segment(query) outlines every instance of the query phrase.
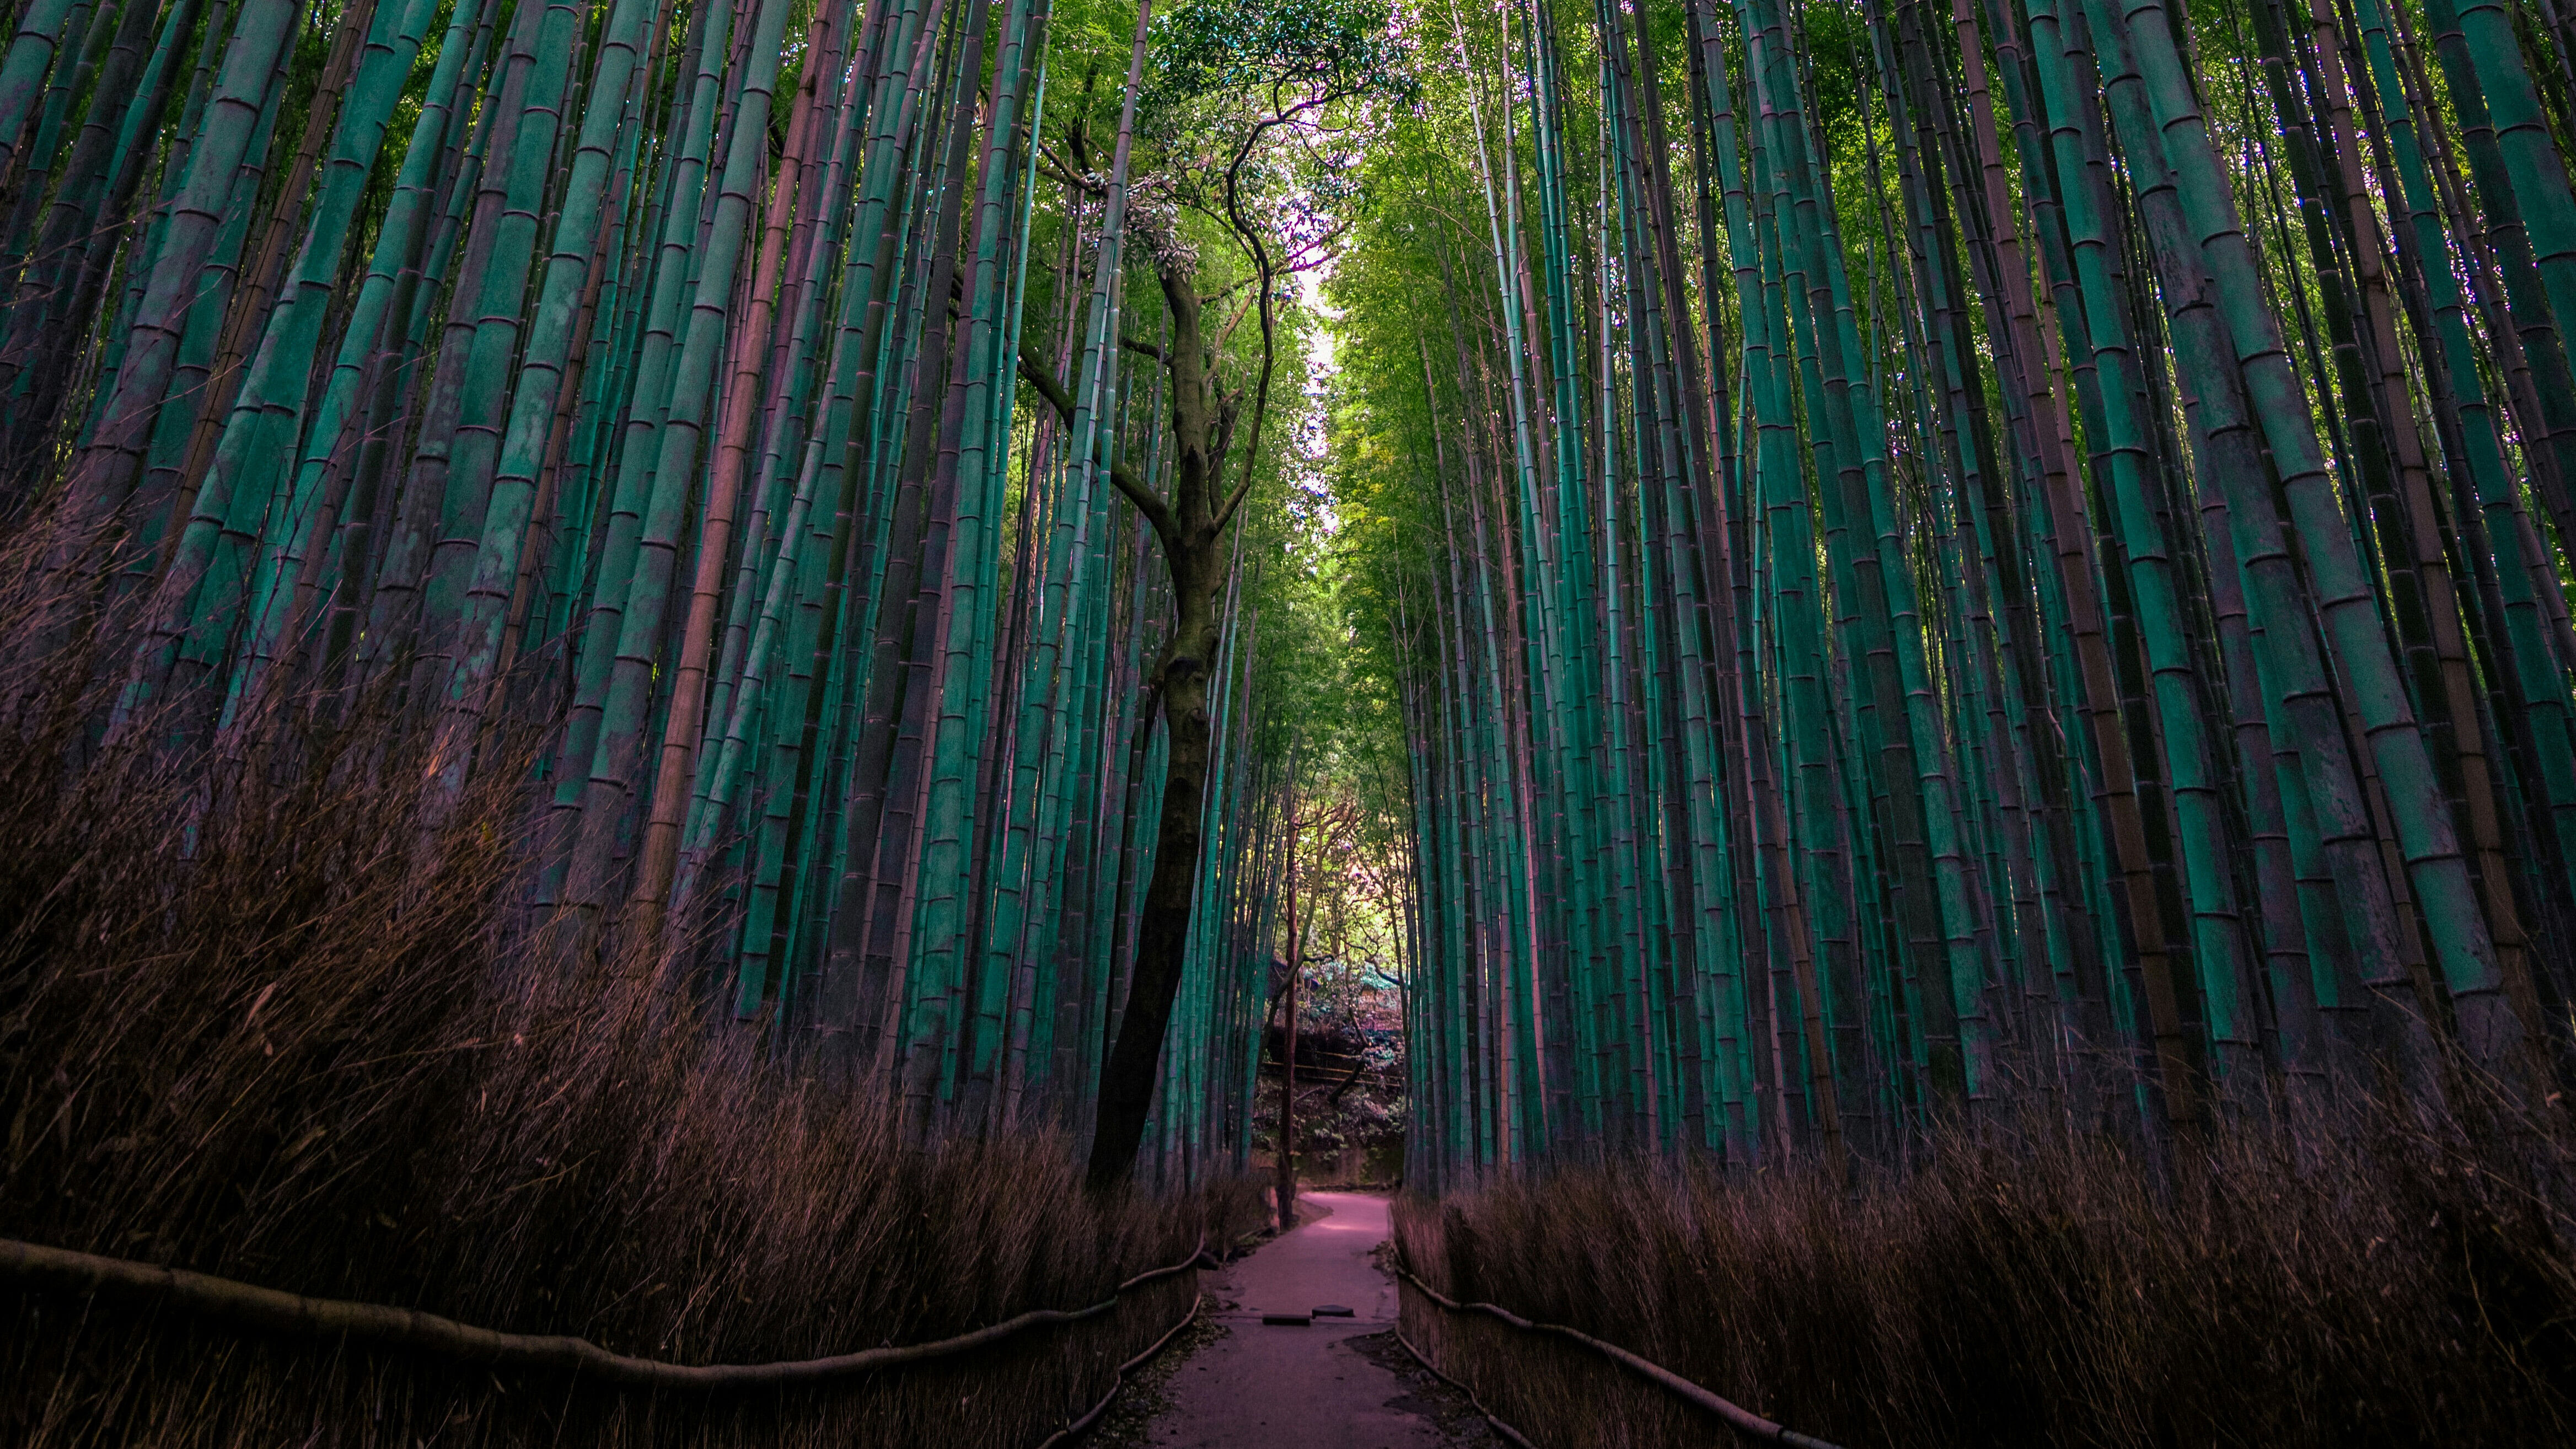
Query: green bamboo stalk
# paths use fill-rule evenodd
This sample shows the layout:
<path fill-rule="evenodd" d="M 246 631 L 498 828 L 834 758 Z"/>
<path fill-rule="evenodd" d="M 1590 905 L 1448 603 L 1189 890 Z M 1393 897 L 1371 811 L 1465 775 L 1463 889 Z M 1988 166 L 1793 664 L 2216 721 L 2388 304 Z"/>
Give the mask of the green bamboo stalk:
<path fill-rule="evenodd" d="M 2519 1018 L 2515 1003 L 2527 998 L 2528 982 L 2507 982 L 2375 609 L 2356 549 L 2340 515 L 2298 380 L 2290 373 L 2275 318 L 2263 302 L 2254 265 L 2160 8 L 2152 2 L 2131 7 L 2118 21 L 2131 46 L 2176 184 L 2186 223 L 2199 240 L 2253 410 L 2282 475 L 2281 486 L 2316 583 L 2319 613 L 2382 780 L 2415 897 L 2426 915 L 2427 935 L 2459 1015 L 2459 1035 L 2474 1059 L 2494 1067 L 2516 1059 L 2530 1025 Z M 2148 139 L 2123 126 L 2124 141 L 2143 146 Z"/>

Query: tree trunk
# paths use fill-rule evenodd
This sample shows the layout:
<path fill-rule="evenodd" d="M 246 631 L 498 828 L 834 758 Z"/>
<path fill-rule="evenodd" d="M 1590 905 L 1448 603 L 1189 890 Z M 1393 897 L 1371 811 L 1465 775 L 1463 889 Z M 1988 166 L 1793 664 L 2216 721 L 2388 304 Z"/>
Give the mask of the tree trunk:
<path fill-rule="evenodd" d="M 1302 959 L 1296 895 L 1296 849 L 1298 825 L 1292 806 L 1286 821 L 1286 874 L 1287 978 L 1284 989 L 1283 1064 L 1280 1097 L 1280 1121 L 1275 1155 L 1277 1211 L 1280 1231 L 1284 1233 L 1295 1227 L 1295 1130 L 1294 1115 L 1296 1084 L 1297 988 Z"/>
<path fill-rule="evenodd" d="M 1174 625 L 1152 679 L 1170 742 L 1158 828 L 1155 862 L 1140 920 L 1126 1006 L 1102 1076 L 1088 1180 L 1095 1191 L 1125 1180 L 1142 1139 L 1158 1075 L 1158 1064 L 1185 960 L 1199 864 L 1210 749 L 1209 687 L 1219 633 L 1216 600 L 1228 567 L 1219 542 L 1232 505 L 1220 497 L 1223 458 L 1217 404 L 1194 275 L 1176 268 L 1163 271 L 1159 281 L 1171 318 L 1170 346 L 1162 359 L 1171 377 L 1175 486 L 1168 505 L 1119 467 L 1112 477 L 1154 528 L 1163 546 L 1173 583 Z M 1040 387 L 1070 421 L 1070 400 L 1050 381 Z M 1036 378 L 1033 358 L 1024 351 L 1023 370 Z"/>
<path fill-rule="evenodd" d="M 1140 1145 L 1158 1074 L 1159 1057 L 1177 993 L 1185 955 L 1201 846 L 1203 809 L 1210 750 L 1207 672 L 1202 658 L 1180 647 L 1193 636 L 1213 634 L 1203 596 L 1181 610 L 1203 616 L 1198 628 L 1179 629 L 1161 667 L 1163 714 L 1170 741 L 1166 780 L 1158 825 L 1155 864 L 1140 920 L 1126 1009 L 1102 1075 L 1096 1130 L 1087 1171 L 1095 1191 L 1125 1180 Z"/>

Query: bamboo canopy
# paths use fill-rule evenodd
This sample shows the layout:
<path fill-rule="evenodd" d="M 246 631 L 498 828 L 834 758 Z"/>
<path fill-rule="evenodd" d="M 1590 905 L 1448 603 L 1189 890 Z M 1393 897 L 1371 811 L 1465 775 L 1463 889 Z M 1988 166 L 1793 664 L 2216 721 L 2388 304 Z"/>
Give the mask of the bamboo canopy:
<path fill-rule="evenodd" d="M 1244 1162 L 1262 987 L 1243 970 L 1268 919 L 1260 800 L 1276 767 L 1248 747 L 1258 608 L 1241 563 L 1273 549 L 1278 444 L 1243 437 L 1216 458 L 1258 501 L 1206 556 L 1218 583 L 1195 707 L 1214 758 L 1188 781 L 1192 855 L 1157 874 L 1171 742 L 1158 696 L 1175 597 L 1151 521 L 1117 493 L 1176 499 L 1170 368 L 1125 366 L 1120 335 L 1171 330 L 1150 251 L 1127 237 L 1138 103 L 1218 105 L 1242 76 L 1166 77 L 1149 9 L 939 0 L 46 0 L 11 8 L 0 69 L 0 434 L 7 508 L 43 545 L 53 642 L 87 674 L 91 748 L 288 771 L 351 739 L 381 772 L 426 752 L 432 818 L 473 787 L 525 773 L 525 929 L 567 961 L 636 960 L 800 1069 L 900 1094 L 917 1135 L 1058 1127 L 1086 1134 L 1129 989 L 1147 883 L 1177 872 L 1194 916 L 1147 1060 L 1164 1069 L 1130 1149 L 1150 1178 L 1181 1185 Z M 1197 364 L 1230 408 L 1255 357 L 1227 335 Z M 1149 244 L 1187 246 L 1190 223 L 1155 213 Z"/>
<path fill-rule="evenodd" d="M 73 685 L 0 701 L 16 721 L 75 699 L 89 757 L 136 751 L 225 779 L 304 769 L 421 773 L 431 819 L 497 780 L 524 795 L 523 931 L 568 969 L 623 962 L 803 1071 L 898 1098 L 917 1138 L 1055 1127 L 1090 1145 L 1093 1182 L 1188 1183 L 1244 1165 L 1302 792 L 1329 762 L 1410 884 L 1384 901 L 1408 998 L 1411 1181 L 1605 1150 L 1897 1162 L 1944 1130 L 2034 1112 L 2174 1150 L 2250 1113 L 2330 1132 L 2363 1096 L 2553 1104 L 2576 1051 L 2576 633 L 2566 602 L 2576 487 L 2576 31 L 2558 0 L 1829 0 L 1202 0 L 1156 8 L 1069 0 L 16 0 L 0 35 L 0 499 L 48 593 L 38 641 Z M 1302 413 L 1293 381 L 1323 322 L 1297 281 L 1330 271 L 1334 371 Z M 1328 751 L 1310 685 L 1325 654 L 1363 707 Z"/>
<path fill-rule="evenodd" d="M 2394 1091 L 2435 1108 L 2552 1103 L 2572 1059 L 2569 542 L 2571 56 L 2563 6 L 2362 0 L 2110 5 L 2084 0 L 1871 0 L 1790 8 L 1770 0 L 1433 0 L 1406 11 L 1426 89 L 1367 162 L 1372 204 L 1333 283 L 1344 316 L 1335 441 L 1367 611 L 1413 742 L 1412 1180 L 1434 1188 L 1500 1165 L 1607 1150 L 1707 1154 L 1746 1170 L 1799 1157 L 1897 1162 L 1944 1130 L 2040 1114 L 2173 1150 L 2249 1113 L 2332 1132 L 2364 1094 Z"/>

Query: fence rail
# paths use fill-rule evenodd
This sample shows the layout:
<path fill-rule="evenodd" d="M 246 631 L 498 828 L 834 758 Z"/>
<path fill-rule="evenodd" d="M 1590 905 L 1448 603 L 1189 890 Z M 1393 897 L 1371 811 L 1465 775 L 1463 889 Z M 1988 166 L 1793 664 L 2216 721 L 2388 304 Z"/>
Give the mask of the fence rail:
<path fill-rule="evenodd" d="M 952 1338 L 911 1345 L 883 1347 L 813 1359 L 751 1364 L 690 1365 L 625 1356 L 577 1336 L 513 1334 L 388 1305 L 307 1297 L 210 1275 L 0 1238 L 0 1283 L 148 1301 L 239 1326 L 409 1350 L 482 1365 L 574 1372 L 622 1387 L 709 1391 L 780 1387 L 825 1381 L 975 1351 L 1037 1326 L 1085 1320 L 1106 1313 L 1134 1288 L 1193 1269 L 1205 1255 L 1204 1233 L 1188 1259 L 1125 1279 L 1108 1299 L 1079 1309 L 1037 1309 Z"/>
<path fill-rule="evenodd" d="M 1394 1267 L 1401 1280 L 1450 1313 L 1490 1316 L 1524 1332 L 1555 1336 L 1576 1342 L 1680 1398 L 1714 1414 L 1738 1432 L 1758 1440 L 1795 1446 L 1799 1449 L 1838 1449 L 1827 1441 L 1799 1433 L 1744 1408 L 1628 1350 L 1562 1325 L 1534 1323 L 1492 1303 L 1464 1303 L 1446 1296 L 1399 1263 Z"/>

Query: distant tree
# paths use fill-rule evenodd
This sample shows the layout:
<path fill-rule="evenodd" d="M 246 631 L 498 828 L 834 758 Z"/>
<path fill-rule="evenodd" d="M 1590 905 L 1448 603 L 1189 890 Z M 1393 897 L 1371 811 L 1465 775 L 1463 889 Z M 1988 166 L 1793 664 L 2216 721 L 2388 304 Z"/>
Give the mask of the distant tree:
<path fill-rule="evenodd" d="M 1341 229 L 1334 208 L 1351 198 L 1344 112 L 1363 98 L 1401 94 L 1409 85 L 1402 49 L 1387 38 L 1387 10 L 1371 0 L 1199 0 L 1152 25 L 1153 68 L 1133 138 L 1145 148 L 1129 223 L 1164 304 L 1164 339 L 1121 335 L 1119 347 L 1150 359 L 1167 373 L 1173 485 L 1168 498 L 1122 463 L 1112 465 L 1111 480 L 1152 529 L 1171 574 L 1175 618 L 1146 686 L 1169 736 L 1153 873 L 1142 909 L 1126 1006 L 1101 1077 L 1088 1179 L 1096 1191 L 1126 1179 L 1141 1143 L 1188 942 L 1210 764 L 1209 687 L 1231 554 L 1223 542 L 1255 480 L 1277 357 L 1285 280 L 1330 258 Z M 1103 196 L 1126 183 L 1131 137 L 1122 133 L 1108 175 L 1095 172 L 1085 117 L 1075 114 L 1052 153 L 1061 180 Z M 1071 424 L 1077 401 L 1032 343 L 1021 351 L 1020 374 Z M 1255 355 L 1232 366 L 1225 345 L 1248 313 L 1259 324 Z M 1207 309 L 1232 302 L 1233 314 L 1211 327 Z M 1240 272 L 1209 293 L 1210 273 Z M 1204 242 L 1235 255 L 1206 258 Z"/>

